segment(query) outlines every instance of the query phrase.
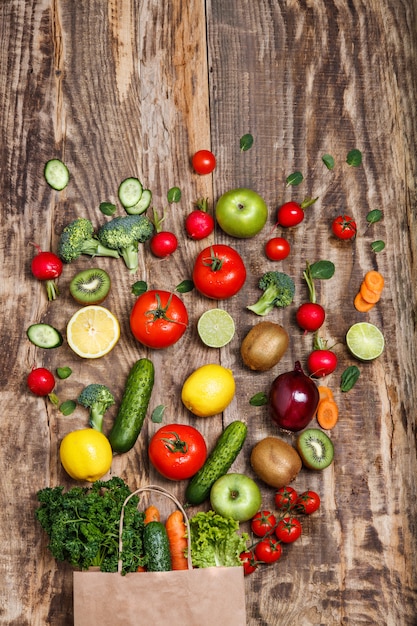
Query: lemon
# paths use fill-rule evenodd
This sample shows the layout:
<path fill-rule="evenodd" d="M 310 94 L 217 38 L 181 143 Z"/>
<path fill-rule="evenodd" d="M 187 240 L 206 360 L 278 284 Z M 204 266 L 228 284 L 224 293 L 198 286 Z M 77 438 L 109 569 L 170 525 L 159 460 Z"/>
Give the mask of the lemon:
<path fill-rule="evenodd" d="M 362 361 L 369 361 L 375 359 L 381 355 L 384 349 L 384 337 L 381 331 L 373 324 L 366 322 L 359 322 L 350 327 L 346 335 L 346 343 L 352 355 Z"/>
<path fill-rule="evenodd" d="M 82 481 L 95 482 L 105 475 L 109 470 L 111 466 L 113 454 L 109 441 L 103 433 L 91 428 L 86 428 L 73 431 L 64 436 L 60 446 L 60 460 L 66 472 L 74 479 Z"/>
<path fill-rule="evenodd" d="M 71 318 L 67 326 L 67 341 L 72 350 L 79 356 L 85 358 L 93 359 L 101 357 L 111 351 L 118 341 L 120 336 L 120 326 L 116 317 L 107 309 L 101 306 L 95 305 L 89 305 L 78 310 Z"/>
<path fill-rule="evenodd" d="M 197 324 L 197 330 L 201 340 L 207 347 L 219 348 L 228 344 L 233 338 L 235 331 L 235 324 L 233 319 L 227 311 L 217 308 L 205 311 L 200 317 Z"/>
<path fill-rule="evenodd" d="M 187 409 L 197 416 L 202 417 L 208 417 L 222 412 L 231 402 L 235 394 L 235 383 L 232 371 L 218 364 L 207 364 L 196 369 L 186 380 L 183 385 L 181 395 L 182 400 Z"/>

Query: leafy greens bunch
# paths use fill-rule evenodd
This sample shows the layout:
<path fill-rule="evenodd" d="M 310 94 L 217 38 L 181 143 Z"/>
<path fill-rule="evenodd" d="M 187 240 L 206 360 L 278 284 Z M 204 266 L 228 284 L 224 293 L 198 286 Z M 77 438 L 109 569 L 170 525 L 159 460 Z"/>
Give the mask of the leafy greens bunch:
<path fill-rule="evenodd" d="M 74 487 L 64 493 L 62 486 L 42 489 L 37 494 L 40 505 L 34 514 L 49 537 L 49 548 L 56 560 L 69 562 L 72 566 L 85 570 L 92 566 L 98 566 L 104 572 L 117 572 L 119 553 L 119 525 L 122 506 L 131 491 L 121 478 L 114 477 L 107 481 L 97 481 L 90 487 Z M 134 495 L 125 506 L 123 534 L 122 568 L 122 573 L 137 571 L 138 566 L 144 564 L 142 545 L 144 522 L 144 513 L 137 510 L 139 499 Z"/>
<path fill-rule="evenodd" d="M 191 543 L 191 551 L 193 566 L 200 568 L 215 566 L 238 566 L 242 565 L 239 554 L 246 550 L 248 538 L 247 533 L 239 534 L 239 523 L 231 518 L 226 518 L 210 510 L 207 512 L 199 512 L 190 519 Z"/>

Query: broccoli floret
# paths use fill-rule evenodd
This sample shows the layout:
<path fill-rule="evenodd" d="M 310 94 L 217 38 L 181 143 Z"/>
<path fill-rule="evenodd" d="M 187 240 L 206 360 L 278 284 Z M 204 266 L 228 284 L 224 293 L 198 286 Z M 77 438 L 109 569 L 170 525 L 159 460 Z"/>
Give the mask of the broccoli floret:
<path fill-rule="evenodd" d="M 101 226 L 97 234 L 98 238 L 102 245 L 115 250 L 123 257 L 126 265 L 132 273 L 138 269 L 138 244 L 147 241 L 152 235 L 154 231 L 154 227 L 151 221 L 145 215 L 139 214 L 134 214 L 120 217 L 116 217 Z"/>
<path fill-rule="evenodd" d="M 65 263 L 70 263 L 83 254 L 94 256 L 106 256 L 115 258 L 119 257 L 118 251 L 112 249 L 106 248 L 95 238 L 93 226 L 90 220 L 86 218 L 77 218 L 66 226 L 62 231 L 58 246 L 58 254 Z"/>
<path fill-rule="evenodd" d="M 105 385 L 97 384 L 90 384 L 83 389 L 78 398 L 79 403 L 86 408 L 90 409 L 90 418 L 89 422 L 91 427 L 96 430 L 102 432 L 103 420 L 104 415 L 108 408 L 114 404 L 115 400 L 113 395 Z"/>
<path fill-rule="evenodd" d="M 285 307 L 291 304 L 293 300 L 295 291 L 295 284 L 291 277 L 284 273 L 275 271 L 271 271 L 264 274 L 259 281 L 258 285 L 264 292 L 257 302 L 251 306 L 247 306 L 248 309 L 261 316 L 267 315 L 274 307 Z"/>

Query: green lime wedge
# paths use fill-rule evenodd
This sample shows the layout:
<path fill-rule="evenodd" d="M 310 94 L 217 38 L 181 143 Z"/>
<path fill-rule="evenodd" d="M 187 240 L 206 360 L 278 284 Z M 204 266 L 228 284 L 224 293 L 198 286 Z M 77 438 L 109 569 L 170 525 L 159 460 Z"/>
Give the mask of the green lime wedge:
<path fill-rule="evenodd" d="M 235 324 L 233 319 L 228 312 L 222 309 L 216 308 L 205 311 L 200 317 L 197 324 L 197 330 L 201 340 L 207 347 L 219 348 L 224 346 L 232 340 L 235 332 Z"/>
<path fill-rule="evenodd" d="M 347 332 L 346 337 L 347 346 L 353 356 L 362 361 L 370 361 L 375 359 L 381 355 L 384 349 L 384 337 L 381 331 L 373 324 L 366 322 L 360 322 L 351 326 Z"/>

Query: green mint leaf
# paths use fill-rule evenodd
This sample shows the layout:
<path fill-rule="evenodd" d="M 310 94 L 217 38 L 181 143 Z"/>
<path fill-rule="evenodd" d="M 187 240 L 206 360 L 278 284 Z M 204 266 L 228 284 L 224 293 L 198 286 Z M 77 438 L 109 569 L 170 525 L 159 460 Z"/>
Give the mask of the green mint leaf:
<path fill-rule="evenodd" d="M 152 411 L 151 415 L 151 419 L 153 423 L 161 423 L 164 415 L 165 410 L 165 406 L 163 405 L 159 405 Z"/>
<path fill-rule="evenodd" d="M 329 154 L 325 154 L 322 156 L 322 160 L 326 167 L 330 170 L 331 170 L 334 168 L 335 162 L 334 158 Z"/>
<path fill-rule="evenodd" d="M 376 240 L 378 241 L 374 241 L 371 245 L 371 250 L 375 253 L 381 252 L 385 247 L 385 242 L 381 240 Z"/>
<path fill-rule="evenodd" d="M 180 293 L 187 293 L 193 290 L 194 288 L 194 284 L 192 280 L 188 279 L 182 281 L 174 290 Z"/>
<path fill-rule="evenodd" d="M 250 398 L 249 403 L 252 406 L 263 406 L 267 404 L 268 400 L 267 394 L 264 392 L 259 392 Z"/>
<path fill-rule="evenodd" d="M 356 366 L 348 366 L 344 371 L 341 376 L 341 381 L 340 388 L 342 392 L 347 392 L 353 388 L 357 381 L 360 375 L 360 369 Z"/>
<path fill-rule="evenodd" d="M 67 378 L 72 374 L 72 370 L 71 368 L 66 366 L 67 367 L 57 367 L 56 371 L 58 378 L 60 378 L 62 380 Z"/>
<path fill-rule="evenodd" d="M 357 149 L 352 149 L 354 150 L 349 151 L 347 155 L 346 162 L 351 166 L 356 167 L 362 164 L 362 155 L 361 151 Z"/>
<path fill-rule="evenodd" d="M 286 182 L 287 186 L 296 186 L 300 184 L 303 180 L 303 176 L 301 172 L 297 171 L 291 174 L 286 178 Z"/>
<path fill-rule="evenodd" d="M 314 263 L 309 266 L 310 273 L 311 279 L 330 279 L 334 275 L 335 269 L 335 265 L 330 261 L 325 260 L 321 260 Z"/>
<path fill-rule="evenodd" d="M 137 296 L 138 296 L 146 292 L 148 287 L 146 282 L 144 281 L 138 281 L 133 284 L 131 289 L 133 294 Z"/>
<path fill-rule="evenodd" d="M 369 224 L 373 224 L 378 222 L 382 219 L 383 215 L 382 211 L 378 209 L 374 209 L 367 214 L 366 219 L 368 223 Z"/>
<path fill-rule="evenodd" d="M 99 208 L 102 213 L 107 216 L 113 216 L 116 211 L 116 207 L 113 203 L 107 202 L 101 202 L 99 206 Z"/>
<path fill-rule="evenodd" d="M 240 150 L 242 151 L 246 151 L 250 149 L 252 147 L 254 140 L 253 136 L 249 133 L 244 135 L 240 138 Z"/>
<path fill-rule="evenodd" d="M 179 187 L 171 187 L 167 193 L 167 198 L 169 203 L 177 203 L 180 201 L 181 197 L 181 191 Z"/>
<path fill-rule="evenodd" d="M 64 415 L 67 416 L 73 413 L 76 407 L 76 402 L 73 400 L 67 400 L 63 402 L 62 402 L 59 407 L 60 412 Z"/>

